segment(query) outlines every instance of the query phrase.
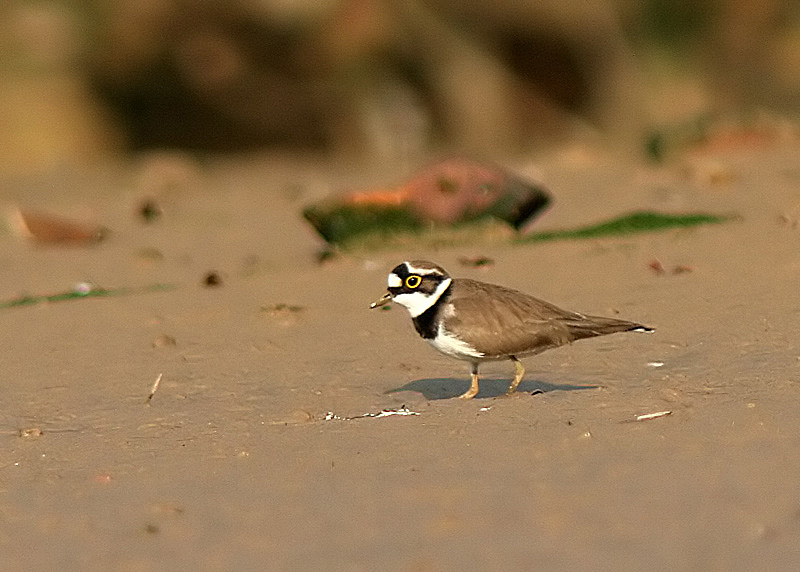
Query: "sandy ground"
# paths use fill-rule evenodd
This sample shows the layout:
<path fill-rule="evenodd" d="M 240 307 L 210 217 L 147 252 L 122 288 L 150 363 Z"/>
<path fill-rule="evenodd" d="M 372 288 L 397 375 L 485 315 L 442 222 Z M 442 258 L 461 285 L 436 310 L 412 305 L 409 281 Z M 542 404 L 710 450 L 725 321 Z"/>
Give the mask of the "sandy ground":
<path fill-rule="evenodd" d="M 320 266 L 313 257 L 320 244 L 297 216 L 301 206 L 333 189 L 387 182 L 379 174 L 282 159 L 254 157 L 195 165 L 177 162 L 178 182 L 160 185 L 171 169 L 119 167 L 0 181 L 1 200 L 100 221 L 114 231 L 107 241 L 93 248 L 49 248 L 28 244 L 8 232 L 0 234 L 0 299 L 65 291 L 84 280 L 109 288 L 172 284 L 175 289 L 2 309 L 3 393 L 0 421 L 0 557 L 3 569 L 214 570 L 517 570 L 532 569 L 699 570 L 796 569 L 800 564 L 800 353 L 798 345 L 800 234 L 790 223 L 800 212 L 800 145 L 790 142 L 677 160 L 661 169 L 585 152 L 569 152 L 514 166 L 524 173 L 539 173 L 555 195 L 555 205 L 535 226 L 539 229 L 578 225 L 641 208 L 738 214 L 742 218 L 728 224 L 609 239 L 512 246 L 493 244 L 432 250 L 423 247 L 347 255 Z M 510 363 L 485 365 L 482 392 L 474 401 L 448 399 L 468 387 L 468 366 L 439 355 L 417 337 L 403 308 L 370 312 L 366 305 L 384 291 L 386 271 L 410 256 L 435 260 L 456 274 L 513 286 L 571 309 L 640 321 L 658 328 L 654 335 L 623 334 L 585 341 L 526 360 L 528 373 L 516 397 L 498 398 L 512 374 Z M 136 206 L 155 187 L 166 214 L 152 225 L 135 217 Z M 458 258 L 480 254 L 495 260 L 489 269 L 463 267 Z M 404 406 L 420 415 L 359 417 Z M 203 287 L 201 278 L 211 269 L 222 274 L 221 287 Z M 163 379 L 149 406 L 146 398 L 159 374 Z M 672 414 L 642 422 L 636 416 L 663 411 Z M 656 258 L 667 271 L 659 275 L 649 266 Z"/>

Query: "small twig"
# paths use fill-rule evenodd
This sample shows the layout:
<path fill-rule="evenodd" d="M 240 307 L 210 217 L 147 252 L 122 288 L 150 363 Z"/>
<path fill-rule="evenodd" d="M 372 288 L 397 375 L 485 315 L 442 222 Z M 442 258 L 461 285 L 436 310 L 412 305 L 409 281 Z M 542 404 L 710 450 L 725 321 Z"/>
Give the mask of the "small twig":
<path fill-rule="evenodd" d="M 156 379 L 146 400 L 146 404 L 149 406 L 153 397 L 155 394 L 160 384 L 161 378 L 162 380 L 163 373 L 159 373 L 158 377 Z"/>

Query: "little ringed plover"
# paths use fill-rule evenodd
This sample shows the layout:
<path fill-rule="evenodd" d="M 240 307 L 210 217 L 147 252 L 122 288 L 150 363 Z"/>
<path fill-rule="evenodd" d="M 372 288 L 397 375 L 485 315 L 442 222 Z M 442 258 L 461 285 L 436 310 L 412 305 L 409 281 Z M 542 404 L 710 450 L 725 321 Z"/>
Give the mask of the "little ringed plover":
<path fill-rule="evenodd" d="M 524 367 L 518 358 L 533 355 L 580 339 L 627 331 L 652 332 L 652 328 L 636 323 L 612 318 L 589 316 L 561 309 L 547 302 L 508 288 L 474 280 L 453 278 L 441 267 L 431 262 L 415 260 L 402 262 L 388 274 L 388 292 L 371 304 L 369 308 L 377 308 L 394 301 L 407 308 L 417 332 L 442 354 L 471 363 L 471 386 L 460 398 L 472 399 L 479 391 L 478 367 L 483 361 L 510 360 L 515 364 L 516 374 L 505 395 L 509 395 L 515 392 L 525 373 Z"/>

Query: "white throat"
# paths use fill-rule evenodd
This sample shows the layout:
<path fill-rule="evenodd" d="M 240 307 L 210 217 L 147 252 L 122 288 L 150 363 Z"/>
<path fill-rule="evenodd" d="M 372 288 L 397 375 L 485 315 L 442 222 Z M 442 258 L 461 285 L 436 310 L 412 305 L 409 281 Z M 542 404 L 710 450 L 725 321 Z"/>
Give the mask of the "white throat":
<path fill-rule="evenodd" d="M 437 302 L 441 296 L 450 285 L 452 281 L 452 278 L 447 278 L 439 284 L 434 292 L 429 295 L 419 291 L 399 294 L 393 297 L 393 301 L 405 306 L 412 318 L 416 318 L 427 310 Z"/>

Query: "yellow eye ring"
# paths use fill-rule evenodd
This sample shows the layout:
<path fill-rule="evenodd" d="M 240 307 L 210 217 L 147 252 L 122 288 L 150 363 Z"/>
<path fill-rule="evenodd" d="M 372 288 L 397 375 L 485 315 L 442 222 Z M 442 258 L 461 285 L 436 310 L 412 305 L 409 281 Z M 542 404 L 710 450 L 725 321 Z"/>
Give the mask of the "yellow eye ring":
<path fill-rule="evenodd" d="M 419 275 L 409 275 L 405 280 L 405 284 L 408 288 L 413 289 L 417 288 L 421 284 L 422 280 Z"/>

